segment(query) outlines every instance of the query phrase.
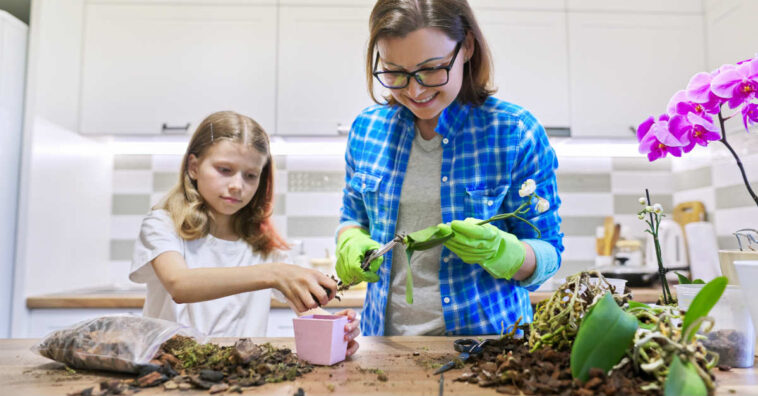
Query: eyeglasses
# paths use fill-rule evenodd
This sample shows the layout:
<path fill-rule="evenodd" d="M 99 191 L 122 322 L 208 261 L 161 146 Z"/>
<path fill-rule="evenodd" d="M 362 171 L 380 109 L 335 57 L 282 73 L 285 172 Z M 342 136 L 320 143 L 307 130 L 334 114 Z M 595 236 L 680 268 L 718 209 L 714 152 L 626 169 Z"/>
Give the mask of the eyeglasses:
<path fill-rule="evenodd" d="M 452 60 L 447 65 L 428 68 L 422 68 L 412 72 L 400 71 L 376 71 L 379 60 L 379 55 L 378 51 L 372 73 L 383 86 L 390 89 L 399 89 L 407 87 L 412 76 L 420 85 L 427 87 L 436 87 L 444 85 L 449 81 L 449 71 L 453 66 L 462 44 L 460 40 L 455 47 Z"/>

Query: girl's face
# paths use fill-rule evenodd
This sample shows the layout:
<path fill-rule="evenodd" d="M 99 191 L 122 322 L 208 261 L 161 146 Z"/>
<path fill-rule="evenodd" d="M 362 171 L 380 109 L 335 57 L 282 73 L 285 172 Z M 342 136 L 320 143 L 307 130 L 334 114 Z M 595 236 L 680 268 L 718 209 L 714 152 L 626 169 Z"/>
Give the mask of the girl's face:
<path fill-rule="evenodd" d="M 222 140 L 212 145 L 200 158 L 190 153 L 188 171 L 191 178 L 196 181 L 198 191 L 214 214 L 218 217 L 231 216 L 244 207 L 251 201 L 258 188 L 261 174 L 268 158 L 254 148 L 238 143 L 226 140 Z"/>
<path fill-rule="evenodd" d="M 455 51 L 458 43 L 447 36 L 441 30 L 434 28 L 424 28 L 413 31 L 404 37 L 389 37 L 378 40 L 377 45 L 379 56 L 377 71 L 404 71 L 412 73 L 420 69 L 447 66 L 455 58 L 449 73 L 447 84 L 435 87 L 426 87 L 422 85 L 414 78 L 410 78 L 409 84 L 405 88 L 389 89 L 393 98 L 413 112 L 416 117 L 422 120 L 435 120 L 443 110 L 455 100 L 460 90 L 463 77 L 463 67 L 466 61 L 470 57 L 472 45 L 465 39 L 459 51 Z"/>

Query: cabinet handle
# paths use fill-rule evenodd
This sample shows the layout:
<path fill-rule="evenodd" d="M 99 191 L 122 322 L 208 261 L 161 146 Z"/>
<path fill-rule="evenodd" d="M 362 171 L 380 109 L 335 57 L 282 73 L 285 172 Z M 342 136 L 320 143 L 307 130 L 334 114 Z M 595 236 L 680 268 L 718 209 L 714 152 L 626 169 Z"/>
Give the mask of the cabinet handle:
<path fill-rule="evenodd" d="M 338 135 L 346 135 L 348 134 L 350 130 L 350 126 L 344 124 L 338 123 L 337 126 L 337 131 Z"/>
<path fill-rule="evenodd" d="M 189 130 L 190 126 L 190 125 L 189 121 L 185 126 L 168 126 L 167 123 L 163 123 L 162 126 L 162 133 L 169 134 L 180 134 L 185 133 Z"/>

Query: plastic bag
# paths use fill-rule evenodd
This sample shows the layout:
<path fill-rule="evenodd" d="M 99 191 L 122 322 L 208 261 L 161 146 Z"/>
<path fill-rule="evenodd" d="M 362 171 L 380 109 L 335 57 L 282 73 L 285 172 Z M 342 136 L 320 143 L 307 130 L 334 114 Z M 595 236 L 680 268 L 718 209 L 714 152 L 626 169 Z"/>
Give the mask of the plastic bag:
<path fill-rule="evenodd" d="M 32 347 L 33 351 L 43 356 L 77 369 L 102 370 L 133 373 L 138 373 L 143 366 L 148 364 L 163 343 L 175 335 L 180 334 L 194 338 L 201 344 L 207 340 L 200 332 L 191 327 L 164 320 L 128 315 L 112 315 L 80 322 L 68 328 L 55 331 L 49 334 L 39 343 Z"/>

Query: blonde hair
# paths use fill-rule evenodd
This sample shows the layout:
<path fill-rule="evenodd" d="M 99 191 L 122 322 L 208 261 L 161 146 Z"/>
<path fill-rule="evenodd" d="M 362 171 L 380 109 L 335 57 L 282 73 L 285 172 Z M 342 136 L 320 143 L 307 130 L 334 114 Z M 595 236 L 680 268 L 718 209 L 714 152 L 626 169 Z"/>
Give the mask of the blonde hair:
<path fill-rule="evenodd" d="M 197 188 L 196 182 L 190 178 L 188 168 L 190 154 L 200 158 L 215 144 L 224 140 L 246 145 L 266 156 L 266 162 L 261 173 L 258 189 L 249 203 L 232 216 L 233 231 L 256 251 L 266 256 L 274 249 L 288 247 L 272 225 L 270 217 L 272 213 L 273 201 L 274 168 L 267 134 L 257 122 L 250 118 L 232 111 L 221 111 L 209 115 L 199 125 L 191 138 L 183 158 L 178 182 L 154 208 L 168 211 L 180 236 L 188 240 L 198 239 L 207 235 L 210 231 L 210 226 L 213 216 Z"/>
<path fill-rule="evenodd" d="M 451 39 L 457 42 L 464 40 L 469 32 L 474 36 L 474 50 L 471 58 L 465 63 L 463 72 L 464 78 L 458 98 L 461 102 L 480 106 L 495 91 L 492 81 L 493 66 L 489 49 L 472 11 L 466 0 L 378 0 L 371 13 L 369 23 L 370 34 L 366 54 L 366 76 L 369 93 L 374 102 L 381 104 L 374 93 L 373 76 L 374 57 L 377 43 L 380 39 L 390 37 L 403 37 L 416 30 L 429 27 L 439 29 Z M 394 105 L 398 102 L 390 96 L 384 98 L 387 104 Z"/>

